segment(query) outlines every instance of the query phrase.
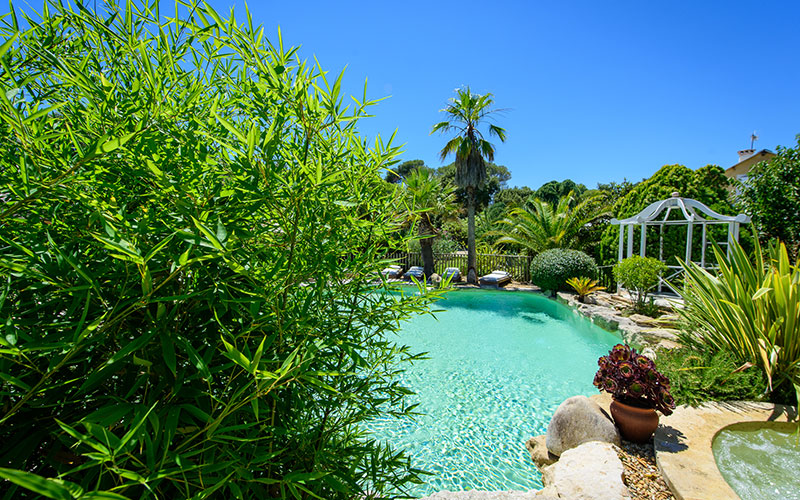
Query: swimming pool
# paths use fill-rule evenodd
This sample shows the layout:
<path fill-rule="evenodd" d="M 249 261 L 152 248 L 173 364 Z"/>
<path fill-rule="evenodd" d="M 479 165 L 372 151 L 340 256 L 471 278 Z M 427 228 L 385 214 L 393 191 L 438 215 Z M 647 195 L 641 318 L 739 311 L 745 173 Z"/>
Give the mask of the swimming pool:
<path fill-rule="evenodd" d="M 375 437 L 407 452 L 415 466 L 433 474 L 411 494 L 424 495 L 443 490 L 525 490 L 541 488 L 541 477 L 523 444 L 529 437 L 544 433 L 554 411 L 565 398 L 580 394 L 589 395 L 598 393 L 592 384 L 599 357 L 620 341 L 618 337 L 596 326 L 570 308 L 534 293 L 478 290 L 461 290 L 448 293 L 435 307 L 445 310 L 432 316 L 419 316 L 406 323 L 399 335 L 399 342 L 429 353 L 429 359 L 414 363 L 402 377 L 402 382 L 418 394 L 412 397 L 424 414 L 413 421 L 387 417 L 371 422 L 368 427 Z"/>

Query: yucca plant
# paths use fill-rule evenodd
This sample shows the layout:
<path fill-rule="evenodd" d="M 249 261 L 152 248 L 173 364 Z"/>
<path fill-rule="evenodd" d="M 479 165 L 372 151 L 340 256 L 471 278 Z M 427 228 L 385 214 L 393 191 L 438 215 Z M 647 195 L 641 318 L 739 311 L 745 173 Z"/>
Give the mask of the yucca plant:
<path fill-rule="evenodd" d="M 586 297 L 592 293 L 607 289 L 603 286 L 598 286 L 598 281 L 587 277 L 574 277 L 567 280 L 566 283 L 575 290 L 578 296 L 578 301 L 584 303 Z"/>
<path fill-rule="evenodd" d="M 769 391 L 794 386 L 795 393 L 800 395 L 800 273 L 797 263 L 791 264 L 785 244 L 772 240 L 765 253 L 758 241 L 751 259 L 736 241 L 730 246 L 730 259 L 717 248 L 713 248 L 720 267 L 714 274 L 693 263 L 682 263 L 686 276 L 683 297 L 687 307 L 679 311 L 686 323 L 692 326 L 692 331 L 683 335 L 683 341 L 700 350 L 729 351 L 742 363 L 748 362 L 758 366 L 766 375 Z"/>

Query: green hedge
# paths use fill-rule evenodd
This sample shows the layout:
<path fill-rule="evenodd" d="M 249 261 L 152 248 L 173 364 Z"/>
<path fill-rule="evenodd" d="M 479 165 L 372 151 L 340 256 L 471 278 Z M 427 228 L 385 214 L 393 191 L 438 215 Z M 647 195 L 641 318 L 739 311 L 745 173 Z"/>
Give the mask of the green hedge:
<path fill-rule="evenodd" d="M 550 249 L 540 253 L 531 261 L 531 282 L 543 290 L 549 290 L 554 296 L 557 291 L 567 289 L 566 280 L 575 277 L 588 277 L 596 280 L 598 273 L 597 265 L 593 258 L 581 251 L 569 249 Z"/>

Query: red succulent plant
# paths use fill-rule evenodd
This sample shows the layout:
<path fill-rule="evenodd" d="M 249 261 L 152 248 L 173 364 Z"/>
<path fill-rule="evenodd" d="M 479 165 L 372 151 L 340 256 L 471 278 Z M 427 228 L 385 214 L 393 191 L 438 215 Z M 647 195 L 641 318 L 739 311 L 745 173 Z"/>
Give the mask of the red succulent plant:
<path fill-rule="evenodd" d="M 665 415 L 670 415 L 675 407 L 675 403 L 670 391 L 670 383 L 667 377 L 658 372 L 654 362 L 650 359 L 640 354 L 628 345 L 618 344 L 612 348 L 608 355 L 600 357 L 598 361 L 599 368 L 594 379 L 594 385 L 601 391 L 608 392 L 617 400 L 623 403 L 639 407 L 656 409 Z"/>

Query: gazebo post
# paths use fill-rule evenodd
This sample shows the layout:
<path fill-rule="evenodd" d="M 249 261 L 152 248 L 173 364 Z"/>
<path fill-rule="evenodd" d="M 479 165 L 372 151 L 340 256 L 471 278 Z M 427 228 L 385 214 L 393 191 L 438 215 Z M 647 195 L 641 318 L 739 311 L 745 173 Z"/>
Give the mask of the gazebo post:
<path fill-rule="evenodd" d="M 629 224 L 628 227 L 627 253 L 627 257 L 632 257 L 633 253 L 633 244 L 634 228 L 634 224 Z"/>
<path fill-rule="evenodd" d="M 707 241 L 707 225 L 704 221 L 702 224 L 702 239 L 701 262 L 701 267 L 705 269 L 705 261 Z"/>
<path fill-rule="evenodd" d="M 639 253 L 641 257 L 645 257 L 646 243 L 646 223 L 643 222 L 641 225 L 640 249 Z"/>
<path fill-rule="evenodd" d="M 694 215 L 688 220 L 687 238 L 685 260 L 687 264 L 691 262 L 692 248 L 692 242 L 694 219 Z"/>
<path fill-rule="evenodd" d="M 624 224 L 620 224 L 618 251 L 618 261 L 622 261 L 623 259 L 624 253 L 623 247 L 624 249 Z"/>

